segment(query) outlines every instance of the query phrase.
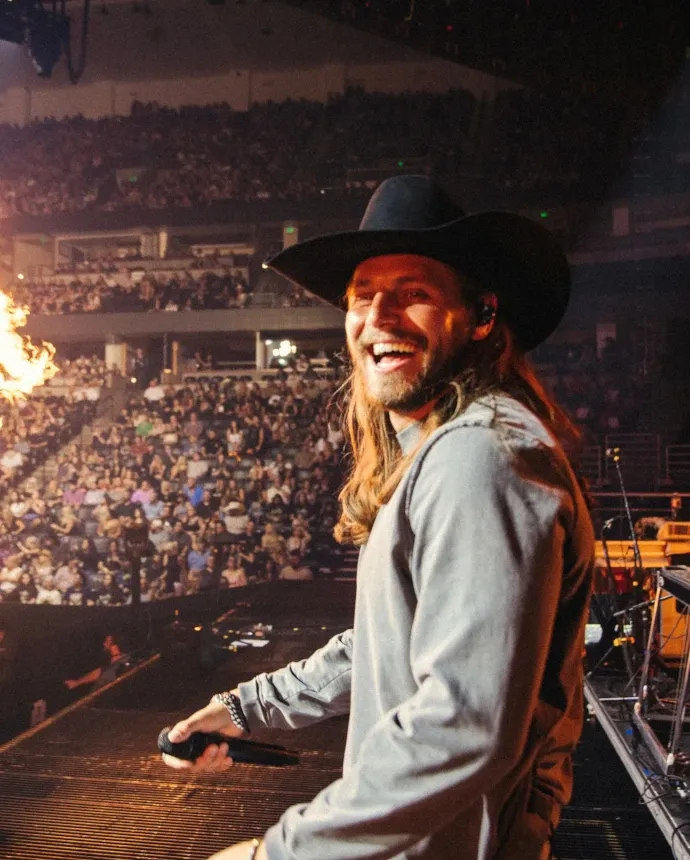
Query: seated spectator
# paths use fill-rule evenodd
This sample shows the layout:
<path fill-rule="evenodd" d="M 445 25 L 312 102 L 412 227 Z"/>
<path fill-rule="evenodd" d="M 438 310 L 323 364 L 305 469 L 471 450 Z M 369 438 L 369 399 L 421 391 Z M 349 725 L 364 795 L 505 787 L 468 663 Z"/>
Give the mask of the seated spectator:
<path fill-rule="evenodd" d="M 36 600 L 36 604 L 59 605 L 63 603 L 63 593 L 56 585 L 52 576 L 45 577 L 38 585 Z"/>
<path fill-rule="evenodd" d="M 232 420 L 226 432 L 226 455 L 239 460 L 242 449 L 243 441 L 243 433 L 239 426 L 237 421 Z"/>
<path fill-rule="evenodd" d="M 34 578 L 29 571 L 23 571 L 20 576 L 19 580 L 17 584 L 16 591 L 19 601 L 24 604 L 36 603 L 38 594 L 38 590 L 35 583 Z"/>
<path fill-rule="evenodd" d="M 311 536 L 304 527 L 298 525 L 293 527 L 292 532 L 286 542 L 286 546 L 288 553 L 298 553 L 304 556 L 311 540 Z"/>
<path fill-rule="evenodd" d="M 152 520 L 150 524 L 149 539 L 154 546 L 157 552 L 162 552 L 164 547 L 166 547 L 170 543 L 172 536 L 170 530 L 166 527 L 161 519 L 156 518 Z"/>
<path fill-rule="evenodd" d="M 208 472 L 210 464 L 207 459 L 203 459 L 199 451 L 195 451 L 187 463 L 187 474 L 189 478 L 199 482 Z"/>
<path fill-rule="evenodd" d="M 261 547 L 274 558 L 279 554 L 283 552 L 285 547 L 285 540 L 280 534 L 276 532 L 275 527 L 272 523 L 267 523 L 265 527 L 264 534 L 261 541 Z"/>
<path fill-rule="evenodd" d="M 289 553 L 288 562 L 280 569 L 279 580 L 289 580 L 310 581 L 314 579 L 312 570 L 302 563 L 302 557 L 299 551 L 295 550 Z"/>
<path fill-rule="evenodd" d="M 248 584 L 246 573 L 239 560 L 236 555 L 230 555 L 226 566 L 222 573 L 222 584 L 226 587 L 231 588 L 242 587 Z"/>
<path fill-rule="evenodd" d="M 143 393 L 144 398 L 150 403 L 157 403 L 164 399 L 165 395 L 165 390 L 164 388 L 157 379 L 152 379 L 148 386 Z"/>
<path fill-rule="evenodd" d="M 184 489 L 184 495 L 188 502 L 195 508 L 201 501 L 203 497 L 203 488 L 194 477 L 189 477 Z"/>
<path fill-rule="evenodd" d="M 155 497 L 155 492 L 151 486 L 150 482 L 146 480 L 142 480 L 141 484 L 131 495 L 130 500 L 132 504 L 142 505 L 150 503 Z"/>
<path fill-rule="evenodd" d="M 200 538 L 192 538 L 191 548 L 186 556 L 187 569 L 190 575 L 201 572 L 204 568 L 211 555 L 210 551 L 205 544 Z"/>
<path fill-rule="evenodd" d="M 230 501 L 228 505 L 221 509 L 224 514 L 224 521 L 227 531 L 232 535 L 240 535 L 246 532 L 247 527 L 250 521 L 245 509 L 241 502 L 237 501 Z"/>

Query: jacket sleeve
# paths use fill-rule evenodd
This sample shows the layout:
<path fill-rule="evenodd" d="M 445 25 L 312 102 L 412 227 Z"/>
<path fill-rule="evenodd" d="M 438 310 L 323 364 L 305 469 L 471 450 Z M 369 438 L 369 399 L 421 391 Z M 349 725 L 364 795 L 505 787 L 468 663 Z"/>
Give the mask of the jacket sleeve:
<path fill-rule="evenodd" d="M 348 713 L 350 704 L 350 689 L 352 662 L 352 629 L 334 637 L 324 646 L 304 661 L 291 663 L 284 668 L 272 673 L 259 675 L 250 681 L 239 685 L 239 698 L 250 729 L 265 727 L 276 729 L 292 729 L 301 728 L 331 717 Z"/>
<path fill-rule="evenodd" d="M 410 645 L 410 663 L 417 686 L 415 694 L 384 715 L 366 736 L 353 767 L 308 804 L 289 809 L 265 837 L 269 859 L 348 860 L 394 857 L 437 831 L 477 803 L 520 762 L 538 697 L 561 588 L 564 540 L 572 510 L 571 495 L 542 457 L 530 462 L 510 453 L 491 428 L 455 427 L 442 434 L 416 459 L 406 486 L 406 508 L 411 544 L 409 571 L 417 598 Z"/>

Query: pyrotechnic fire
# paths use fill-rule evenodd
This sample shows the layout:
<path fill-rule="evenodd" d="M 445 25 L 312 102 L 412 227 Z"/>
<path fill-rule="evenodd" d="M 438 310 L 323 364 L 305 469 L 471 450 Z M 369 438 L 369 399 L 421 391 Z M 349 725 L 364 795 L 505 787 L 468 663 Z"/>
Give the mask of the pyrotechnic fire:
<path fill-rule="evenodd" d="M 54 376 L 59 371 L 53 361 L 55 349 L 52 344 L 44 343 L 40 346 L 34 345 L 28 336 L 23 336 L 17 333 L 16 329 L 25 326 L 28 315 L 26 308 L 16 306 L 10 296 L 0 292 L 0 397 L 13 401 L 29 394 L 35 388 Z"/>

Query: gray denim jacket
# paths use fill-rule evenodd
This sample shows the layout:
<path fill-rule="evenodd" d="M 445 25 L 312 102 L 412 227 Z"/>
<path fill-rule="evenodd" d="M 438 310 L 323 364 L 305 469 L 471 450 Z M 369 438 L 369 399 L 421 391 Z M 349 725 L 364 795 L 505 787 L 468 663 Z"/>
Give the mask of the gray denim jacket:
<path fill-rule="evenodd" d="M 593 534 L 588 512 L 566 457 L 537 418 L 514 399 L 501 395 L 479 401 L 428 438 L 387 505 L 380 510 L 369 540 L 360 553 L 354 628 L 336 637 L 308 659 L 240 685 L 240 696 L 250 727 L 299 728 L 337 714 L 350 714 L 343 775 L 309 803 L 291 807 L 265 836 L 269 860 L 355 860 L 359 858 L 429 858 L 447 860 L 541 860 L 571 789 L 571 752 L 580 735 L 583 711 L 581 662 L 593 564 Z M 418 430 L 414 424 L 398 435 L 401 446 L 408 451 Z"/>

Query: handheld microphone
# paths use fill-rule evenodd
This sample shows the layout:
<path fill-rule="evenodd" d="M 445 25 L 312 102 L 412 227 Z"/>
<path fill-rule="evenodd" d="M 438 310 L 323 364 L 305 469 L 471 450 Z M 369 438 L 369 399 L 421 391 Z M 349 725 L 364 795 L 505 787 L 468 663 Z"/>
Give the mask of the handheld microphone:
<path fill-rule="evenodd" d="M 158 736 L 158 747 L 161 752 L 183 760 L 194 761 L 200 756 L 209 745 L 225 743 L 229 746 L 227 755 L 235 762 L 269 766 L 289 766 L 299 764 L 299 758 L 296 753 L 278 745 L 267 744 L 234 738 L 230 738 L 218 733 L 193 732 L 187 740 L 175 743 L 171 742 L 168 735 L 171 727 L 165 727 Z"/>

